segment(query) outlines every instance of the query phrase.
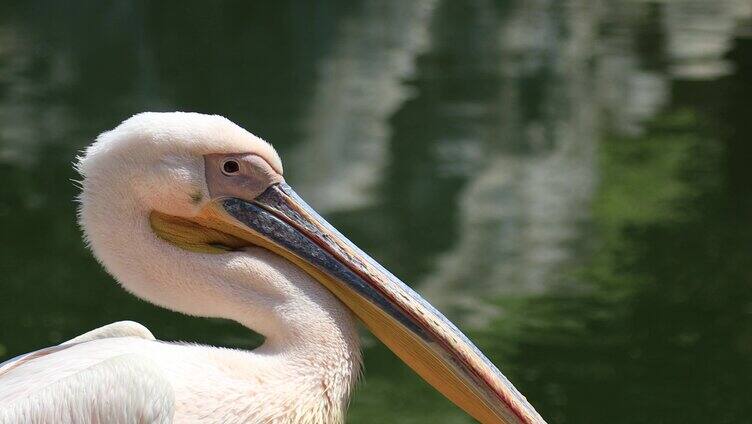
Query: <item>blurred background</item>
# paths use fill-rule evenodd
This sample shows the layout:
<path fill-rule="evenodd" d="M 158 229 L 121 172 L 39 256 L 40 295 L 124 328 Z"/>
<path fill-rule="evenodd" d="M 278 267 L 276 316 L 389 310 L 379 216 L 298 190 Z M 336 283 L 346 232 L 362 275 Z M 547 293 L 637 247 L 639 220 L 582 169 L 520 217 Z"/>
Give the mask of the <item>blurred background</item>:
<path fill-rule="evenodd" d="M 75 220 L 74 156 L 100 132 L 143 110 L 183 110 L 222 114 L 274 144 L 284 159 L 288 182 L 340 230 L 431 301 L 469 334 L 551 423 L 748 423 L 752 416 L 752 6 L 748 0 L 599 1 L 467 0 L 276 2 L 0 1 L 0 8 L 0 359 L 60 342 L 105 323 L 129 318 L 142 322 L 160 338 L 253 348 L 261 338 L 230 322 L 190 318 L 159 309 L 126 294 L 106 275 L 83 245 Z M 355 423 L 470 423 L 470 419 L 419 379 L 374 338 L 365 335 L 365 378 L 353 399 L 348 421 Z"/>

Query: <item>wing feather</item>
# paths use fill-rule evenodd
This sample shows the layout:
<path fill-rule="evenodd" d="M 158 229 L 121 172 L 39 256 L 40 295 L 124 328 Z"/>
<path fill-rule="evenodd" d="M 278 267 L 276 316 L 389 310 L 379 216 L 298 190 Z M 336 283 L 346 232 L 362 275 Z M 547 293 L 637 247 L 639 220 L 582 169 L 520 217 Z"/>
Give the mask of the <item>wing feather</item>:
<path fill-rule="evenodd" d="M 105 360 L 49 385 L 26 397 L 21 398 L 6 404 L 0 404 L 0 422 L 9 424 L 20 423 L 40 424 L 45 423 L 76 424 L 101 423 L 125 424 L 130 423 L 171 423 L 174 415 L 174 393 L 171 385 L 148 359 L 138 354 L 125 354 Z"/>
<path fill-rule="evenodd" d="M 88 332 L 61 344 L 22 355 L 0 364 L 0 423 L 61 423 L 65 424 L 102 423 L 171 423 L 174 413 L 174 392 L 171 384 L 162 374 L 157 366 L 147 358 L 137 353 L 120 353 L 116 350 L 103 350 L 96 345 L 97 340 L 121 338 L 126 346 L 134 339 L 154 340 L 154 336 L 143 326 L 129 320 L 107 325 Z M 81 351 L 88 351 L 89 355 L 81 356 Z"/>
<path fill-rule="evenodd" d="M 131 321 L 120 321 L 97 328 L 58 345 L 45 348 L 17 356 L 1 363 L 0 364 L 0 378 L 7 372 L 32 360 L 55 353 L 77 344 L 106 338 L 127 337 L 135 337 L 150 340 L 155 340 L 153 334 L 144 326 L 138 323 Z"/>

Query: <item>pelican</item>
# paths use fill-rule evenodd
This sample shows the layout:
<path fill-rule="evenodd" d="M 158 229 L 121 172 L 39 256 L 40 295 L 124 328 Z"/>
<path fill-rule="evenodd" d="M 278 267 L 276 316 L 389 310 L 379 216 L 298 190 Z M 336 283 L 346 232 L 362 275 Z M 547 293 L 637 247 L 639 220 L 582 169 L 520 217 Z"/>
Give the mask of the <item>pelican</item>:
<path fill-rule="evenodd" d="M 161 113 L 146 112 L 131 117 L 112 130 L 102 134 L 84 151 L 76 166 L 82 177 L 78 219 L 87 243 L 100 263 L 127 291 L 154 304 L 192 316 L 224 318 L 235 321 L 264 336 L 264 343 L 253 351 L 159 341 L 142 325 L 128 321 L 106 325 L 63 343 L 17 357 L 0 365 L 0 423 L 343 423 L 349 399 L 362 370 L 356 318 L 428 383 L 481 423 L 545 423 L 532 406 L 462 332 L 421 297 L 338 232 L 301 199 L 285 181 L 281 160 L 271 145 L 221 116 L 179 112 Z"/>

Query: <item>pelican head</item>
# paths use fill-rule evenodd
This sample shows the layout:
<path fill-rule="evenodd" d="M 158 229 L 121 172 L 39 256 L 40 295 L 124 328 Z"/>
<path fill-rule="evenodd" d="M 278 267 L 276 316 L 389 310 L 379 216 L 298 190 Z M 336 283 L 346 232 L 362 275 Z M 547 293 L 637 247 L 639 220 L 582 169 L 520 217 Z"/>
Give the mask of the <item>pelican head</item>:
<path fill-rule="evenodd" d="M 222 117 L 179 112 L 145 113 L 134 116 L 98 138 L 81 157 L 77 168 L 83 176 L 79 218 L 88 242 L 101 264 L 130 292 L 153 303 L 191 315 L 233 319 L 267 337 L 260 350 L 275 351 L 306 338 L 328 337 L 315 333 L 313 320 L 326 320 L 341 331 L 357 363 L 360 356 L 351 319 L 353 315 L 419 375 L 458 406 L 483 423 L 535 423 L 544 422 L 529 403 L 465 335 L 421 297 L 357 247 L 325 221 L 286 184 L 280 159 L 271 145 Z M 348 396 L 357 372 L 348 377 L 341 396 Z"/>

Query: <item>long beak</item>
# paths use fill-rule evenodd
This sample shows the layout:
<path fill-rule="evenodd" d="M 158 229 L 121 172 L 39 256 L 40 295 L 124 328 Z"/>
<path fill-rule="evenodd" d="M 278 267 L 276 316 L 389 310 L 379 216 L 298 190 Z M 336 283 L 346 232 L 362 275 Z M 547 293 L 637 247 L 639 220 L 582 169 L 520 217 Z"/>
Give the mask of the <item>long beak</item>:
<path fill-rule="evenodd" d="M 286 258 L 305 270 L 338 297 L 384 343 L 425 380 L 458 406 L 482 423 L 545 423 L 540 415 L 502 374 L 473 344 L 459 329 L 421 297 L 348 240 L 307 205 L 287 184 L 273 184 L 252 202 L 231 198 L 219 199 L 220 205 L 229 216 L 224 221 L 231 226 L 233 235 L 253 242 Z"/>

